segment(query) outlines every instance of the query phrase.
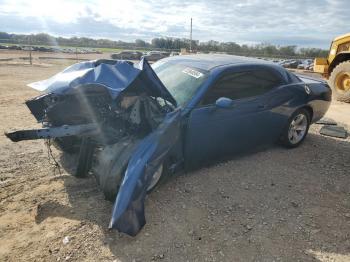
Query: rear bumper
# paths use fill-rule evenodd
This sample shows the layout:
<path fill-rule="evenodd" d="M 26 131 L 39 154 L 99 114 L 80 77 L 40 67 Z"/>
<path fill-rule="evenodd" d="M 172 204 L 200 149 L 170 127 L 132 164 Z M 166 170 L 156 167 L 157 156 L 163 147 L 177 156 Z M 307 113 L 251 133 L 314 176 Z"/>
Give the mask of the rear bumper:
<path fill-rule="evenodd" d="M 319 92 L 316 96 L 317 96 L 317 98 L 313 98 L 309 104 L 312 107 L 313 111 L 313 116 L 312 123 L 314 123 L 320 120 L 327 112 L 331 104 L 332 98 L 332 92 L 328 85 L 325 85 L 325 86 L 322 91 L 320 89 Z"/>
<path fill-rule="evenodd" d="M 329 101 L 319 101 L 317 107 L 318 109 L 314 111 L 313 120 L 312 118 L 312 123 L 315 123 L 320 120 L 320 119 L 324 117 L 324 116 L 327 112 L 330 106 L 331 102 Z"/>

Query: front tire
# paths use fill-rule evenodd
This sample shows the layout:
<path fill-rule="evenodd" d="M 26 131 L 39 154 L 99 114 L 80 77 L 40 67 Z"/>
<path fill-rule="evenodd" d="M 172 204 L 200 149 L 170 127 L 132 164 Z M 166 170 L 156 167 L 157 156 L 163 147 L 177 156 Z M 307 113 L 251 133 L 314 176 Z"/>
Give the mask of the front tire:
<path fill-rule="evenodd" d="M 63 152 L 70 154 L 74 154 L 79 153 L 81 141 L 82 140 L 76 137 L 72 136 L 70 137 L 66 137 L 56 138 L 52 139 L 53 144 L 55 147 Z"/>
<path fill-rule="evenodd" d="M 332 90 L 335 97 L 338 101 L 350 103 L 350 61 L 344 61 L 346 62 L 339 63 L 333 70 L 329 78 L 328 83 Z"/>
<path fill-rule="evenodd" d="M 149 193 L 153 191 L 160 182 L 161 181 L 163 180 L 164 174 L 166 170 L 166 168 L 164 164 L 163 163 L 159 165 L 159 166 L 155 172 L 152 176 L 150 183 L 147 188 L 147 193 Z"/>
<path fill-rule="evenodd" d="M 130 158 L 138 142 L 138 141 L 130 139 L 120 141 L 115 144 L 106 146 L 101 150 L 97 153 L 95 163 L 93 168 L 93 172 L 100 187 L 106 199 L 113 202 L 114 201 L 119 190 L 119 187 L 124 177 L 125 172 Z"/>
<path fill-rule="evenodd" d="M 300 145 L 304 140 L 307 135 L 311 121 L 309 112 L 305 109 L 298 109 L 292 116 L 289 120 L 287 125 L 285 129 L 283 131 L 281 138 L 281 144 L 286 147 L 289 148 L 294 148 Z"/>

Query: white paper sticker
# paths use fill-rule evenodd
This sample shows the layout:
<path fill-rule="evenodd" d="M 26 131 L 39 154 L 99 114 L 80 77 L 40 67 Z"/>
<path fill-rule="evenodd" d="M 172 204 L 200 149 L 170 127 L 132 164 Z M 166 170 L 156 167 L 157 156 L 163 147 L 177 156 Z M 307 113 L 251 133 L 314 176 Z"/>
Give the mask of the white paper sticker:
<path fill-rule="evenodd" d="M 182 72 L 191 76 L 198 79 L 199 78 L 203 76 L 203 74 L 202 73 L 190 68 L 185 68 Z"/>

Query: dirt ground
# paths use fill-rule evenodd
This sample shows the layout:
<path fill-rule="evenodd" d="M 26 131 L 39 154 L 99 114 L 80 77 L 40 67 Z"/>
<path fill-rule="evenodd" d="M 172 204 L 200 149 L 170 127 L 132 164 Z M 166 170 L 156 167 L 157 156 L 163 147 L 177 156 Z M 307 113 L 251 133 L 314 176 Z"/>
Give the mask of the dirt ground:
<path fill-rule="evenodd" d="M 149 195 L 146 201 L 146 227 L 134 238 L 107 229 L 113 203 L 105 201 L 93 177 L 78 179 L 66 173 L 59 174 L 48 161 L 47 150 L 42 141 L 11 143 L 2 133 L 12 128 L 27 128 L 35 126 L 35 120 L 22 102 L 38 94 L 24 85 L 51 76 L 73 61 L 35 60 L 33 67 L 20 60 L 0 63 L 0 261 L 222 261 L 350 261 L 350 139 L 344 140 L 325 137 L 318 134 L 320 126 L 314 125 L 303 145 L 297 149 L 287 150 L 278 146 L 272 146 L 256 152 L 189 173 L 181 173 Z M 350 128 L 350 105 L 334 101 L 327 115 Z M 8 54 L 0 53 L 0 59 Z"/>

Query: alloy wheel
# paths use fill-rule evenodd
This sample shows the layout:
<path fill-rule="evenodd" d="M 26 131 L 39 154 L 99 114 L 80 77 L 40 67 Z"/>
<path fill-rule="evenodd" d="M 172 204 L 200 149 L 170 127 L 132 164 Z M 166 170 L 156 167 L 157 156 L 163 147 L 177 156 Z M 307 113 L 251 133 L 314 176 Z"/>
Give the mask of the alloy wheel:
<path fill-rule="evenodd" d="M 295 116 L 290 125 L 288 133 L 288 138 L 291 144 L 296 144 L 300 142 L 304 137 L 306 134 L 307 127 L 308 125 L 308 121 L 307 117 L 303 114 L 299 114 Z"/>

